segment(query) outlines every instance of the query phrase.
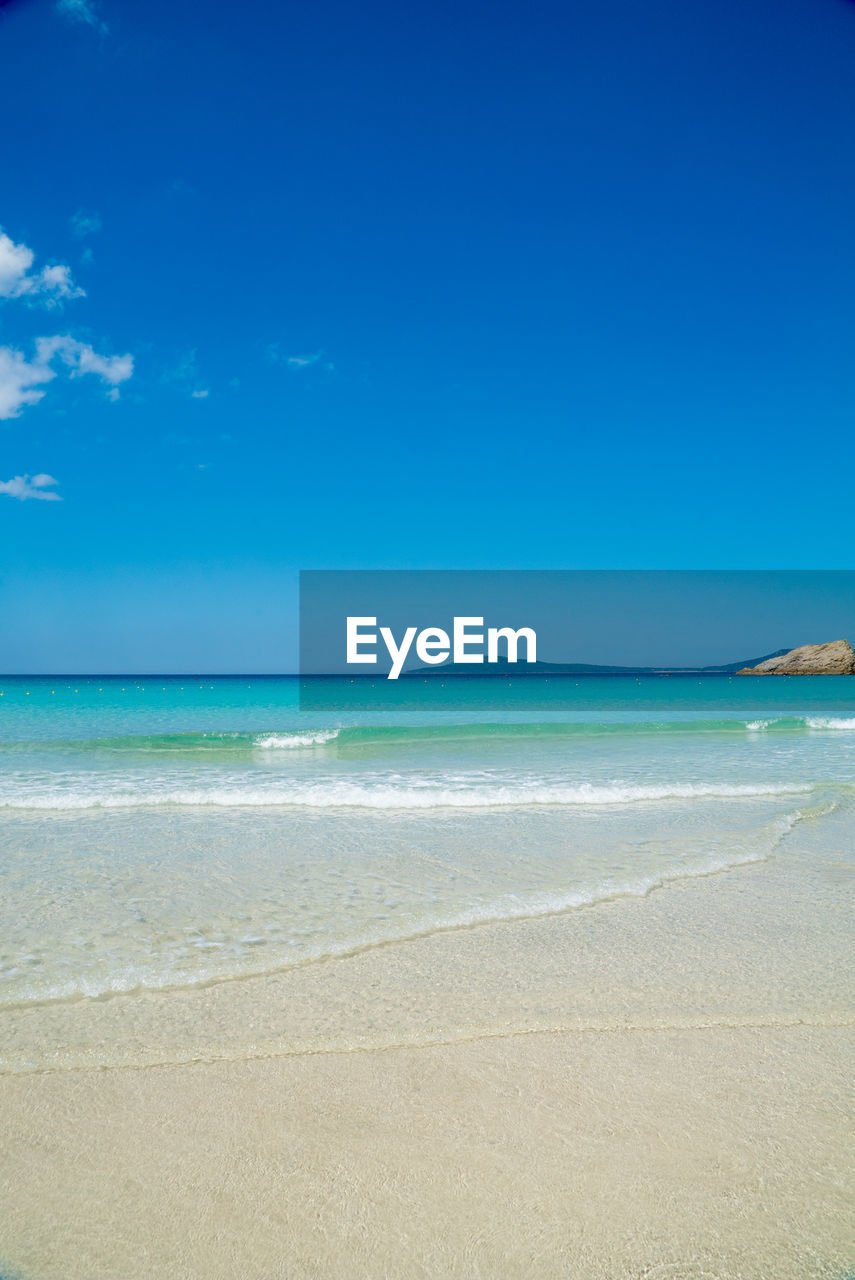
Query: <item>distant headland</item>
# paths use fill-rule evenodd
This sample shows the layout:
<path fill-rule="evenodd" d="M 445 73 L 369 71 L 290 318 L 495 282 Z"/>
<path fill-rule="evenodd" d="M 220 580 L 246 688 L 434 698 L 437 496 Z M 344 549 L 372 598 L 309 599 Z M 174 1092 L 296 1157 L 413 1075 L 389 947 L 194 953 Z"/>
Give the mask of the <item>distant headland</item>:
<path fill-rule="evenodd" d="M 846 639 L 817 644 L 806 644 L 786 652 L 772 655 L 754 665 L 747 665 L 739 669 L 738 675 L 855 675 L 855 651 Z"/>

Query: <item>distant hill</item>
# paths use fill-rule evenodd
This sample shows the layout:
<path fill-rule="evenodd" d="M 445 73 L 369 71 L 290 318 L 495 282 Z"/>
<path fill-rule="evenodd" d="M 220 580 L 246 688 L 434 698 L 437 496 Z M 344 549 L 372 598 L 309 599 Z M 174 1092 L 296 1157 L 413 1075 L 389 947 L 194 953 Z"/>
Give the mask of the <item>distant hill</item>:
<path fill-rule="evenodd" d="M 750 659 L 745 663 L 737 662 L 723 666 L 704 668 L 702 670 L 712 673 L 724 672 L 731 673 L 736 671 L 745 666 L 755 666 L 762 662 L 779 657 L 790 652 L 788 648 L 783 648 L 759 658 Z"/>
<path fill-rule="evenodd" d="M 683 668 L 671 667 L 641 667 L 572 663 L 555 663 L 540 661 L 530 664 L 525 662 L 511 663 L 505 658 L 491 664 L 463 664 L 447 663 L 439 665 L 426 665 L 403 671 L 401 677 L 414 676 L 420 677 L 457 675 L 462 676 L 545 675 L 619 675 L 696 674 L 733 674 L 742 668 L 755 666 L 762 662 L 788 654 L 788 649 L 784 648 L 764 656 L 715 666 Z"/>

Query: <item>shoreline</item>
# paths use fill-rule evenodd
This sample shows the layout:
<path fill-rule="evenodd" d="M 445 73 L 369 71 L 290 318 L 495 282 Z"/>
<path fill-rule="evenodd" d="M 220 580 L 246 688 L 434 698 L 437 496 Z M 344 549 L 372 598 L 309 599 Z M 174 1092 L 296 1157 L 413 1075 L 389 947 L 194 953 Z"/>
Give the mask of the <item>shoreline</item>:
<path fill-rule="evenodd" d="M 3 1178 L 0 1265 L 24 1280 L 136 1280 L 140 1256 L 147 1271 L 195 1280 L 246 1277 L 394 1276 L 579 1277 L 583 1280 L 728 1280 L 841 1280 L 853 1260 L 855 1165 L 846 1129 L 851 1117 L 848 1075 L 855 1035 L 847 910 L 853 877 L 846 860 L 851 816 L 840 811 L 796 828 L 773 859 L 556 916 L 504 922 L 423 938 L 282 974 L 207 989 L 93 1000 L 16 1021 L 19 1046 L 65 1042 L 66 1064 L 0 1077 L 0 1117 L 9 1147 Z M 179 1056 L 184 1044 L 194 1061 L 131 1061 L 141 1044 L 152 1057 Z M 109 1044 L 124 1044 L 127 1060 L 103 1066 Z"/>
<path fill-rule="evenodd" d="M 377 942 L 273 970 L 177 985 L 23 1003 L 0 1010 L 0 1077 L 33 1071 L 163 1065 L 407 1045 L 443 1043 L 452 1029 L 456 1037 L 523 1031 L 624 1029 L 641 1015 L 644 1026 L 795 1022 L 817 1011 L 834 1018 L 855 1016 L 855 997 L 839 995 L 851 970 L 845 894 L 848 873 L 824 849 L 839 847 L 844 860 L 852 814 L 849 806 L 812 812 L 789 829 L 774 852 L 739 864 L 669 877 L 642 893 L 622 893 L 556 910 L 470 922 Z M 811 990 L 810 1009 L 799 993 Z M 462 995 L 458 975 L 468 977 Z"/>

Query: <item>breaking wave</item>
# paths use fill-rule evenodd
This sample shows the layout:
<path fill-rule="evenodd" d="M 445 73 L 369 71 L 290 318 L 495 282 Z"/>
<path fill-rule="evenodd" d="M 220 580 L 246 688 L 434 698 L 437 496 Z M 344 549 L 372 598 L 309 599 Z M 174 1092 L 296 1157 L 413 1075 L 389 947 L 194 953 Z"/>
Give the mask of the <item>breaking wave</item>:
<path fill-rule="evenodd" d="M 304 731 L 288 733 L 271 733 L 258 735 L 254 739 L 254 745 L 258 748 L 266 750 L 298 749 L 319 746 L 334 740 L 340 732 L 337 728 L 326 730 Z"/>
<path fill-rule="evenodd" d="M 565 740 L 589 737 L 601 739 L 647 736 L 696 735 L 741 736 L 763 732 L 783 735 L 823 731 L 855 731 L 855 716 L 784 716 L 775 718 L 638 721 L 550 721 L 534 723 L 467 723 L 434 725 L 320 726 L 309 728 L 289 727 L 248 731 L 217 731 L 149 734 L 79 739 L 34 739 L 24 742 L 0 741 L 0 752 L 93 752 L 100 755 L 154 755 L 244 758 L 262 751 L 330 750 L 338 754 L 390 747 L 463 743 L 475 743 Z"/>

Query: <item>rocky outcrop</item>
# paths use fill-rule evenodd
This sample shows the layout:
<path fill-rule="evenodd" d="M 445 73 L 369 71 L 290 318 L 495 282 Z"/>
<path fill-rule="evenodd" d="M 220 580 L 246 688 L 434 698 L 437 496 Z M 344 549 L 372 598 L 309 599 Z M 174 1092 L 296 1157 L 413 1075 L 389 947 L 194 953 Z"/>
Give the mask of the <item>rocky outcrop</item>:
<path fill-rule="evenodd" d="M 805 644 L 782 655 L 770 658 L 754 667 L 745 667 L 738 671 L 738 675 L 855 675 L 855 651 L 846 639 L 820 644 Z"/>

